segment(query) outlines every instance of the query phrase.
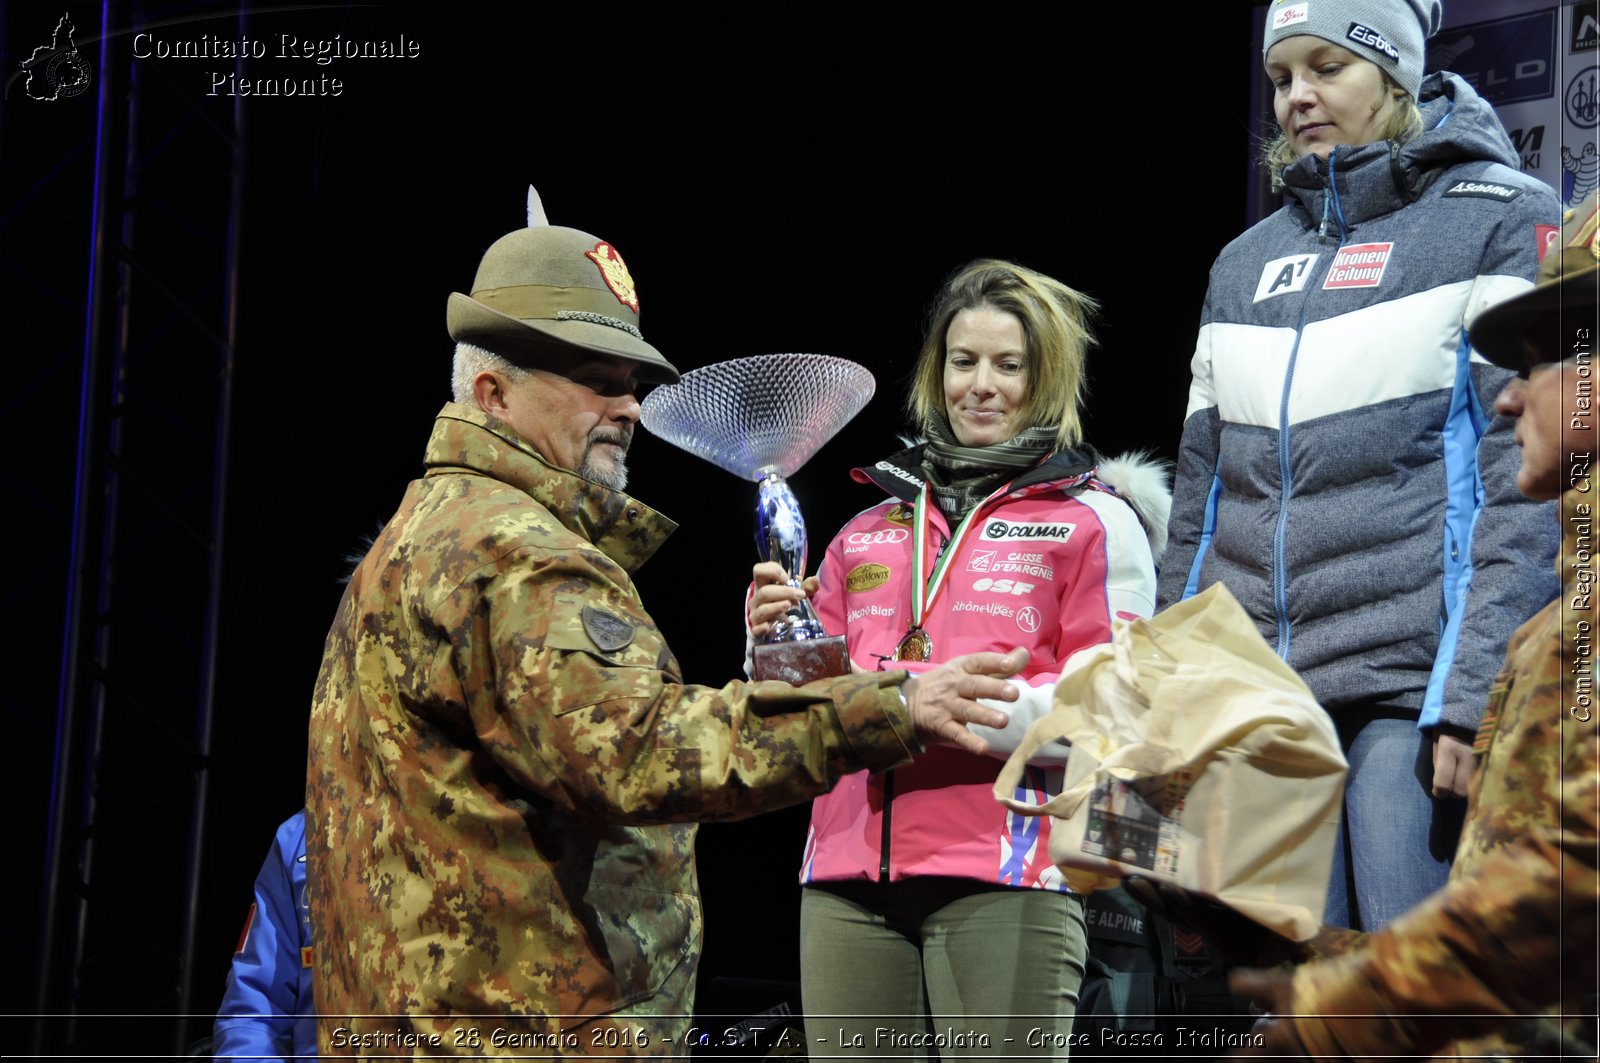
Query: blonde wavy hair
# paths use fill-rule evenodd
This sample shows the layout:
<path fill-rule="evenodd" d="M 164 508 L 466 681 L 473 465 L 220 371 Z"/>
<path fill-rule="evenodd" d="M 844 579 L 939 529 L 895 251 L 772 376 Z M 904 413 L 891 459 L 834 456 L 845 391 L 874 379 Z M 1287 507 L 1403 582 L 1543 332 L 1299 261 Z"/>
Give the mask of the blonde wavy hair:
<path fill-rule="evenodd" d="M 1048 276 L 1009 261 L 986 259 L 974 261 L 956 271 L 944 284 L 935 300 L 906 400 L 907 414 L 922 431 L 934 418 L 945 418 L 944 370 L 947 332 L 961 311 L 988 308 L 1014 315 L 1021 324 L 1026 344 L 1027 395 L 1022 420 L 1029 427 L 1057 424 L 1056 449 L 1074 446 L 1082 440 L 1080 408 L 1084 393 L 1087 350 L 1095 343 L 1090 327 L 1099 307 L 1093 299 Z"/>

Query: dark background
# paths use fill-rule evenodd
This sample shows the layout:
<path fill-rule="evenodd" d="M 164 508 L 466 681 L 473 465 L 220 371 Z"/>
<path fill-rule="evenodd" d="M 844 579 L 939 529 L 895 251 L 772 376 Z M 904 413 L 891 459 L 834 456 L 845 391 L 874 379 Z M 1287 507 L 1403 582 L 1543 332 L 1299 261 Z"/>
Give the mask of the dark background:
<path fill-rule="evenodd" d="M 1247 4 L 1063 5 L 1059 13 L 876 14 L 862 7 L 737 9 L 727 15 L 456 5 L 257 9 L 252 34 L 418 40 L 418 60 L 257 61 L 252 77 L 342 77 L 342 97 L 249 99 L 236 368 L 209 822 L 196 967 L 196 1010 L 212 1009 L 274 827 L 301 804 L 309 696 L 344 571 L 417 473 L 432 416 L 449 395 L 445 295 L 468 288 L 483 248 L 522 221 L 526 185 L 537 185 L 550 218 L 616 242 L 639 287 L 644 335 L 682 369 L 769 351 L 818 351 L 858 360 L 877 374 L 877 398 L 794 478 L 818 555 L 835 528 L 877 498 L 845 473 L 896 448 L 901 398 L 929 299 L 950 270 L 976 256 L 1010 257 L 1092 294 L 1105 308 L 1092 365 L 1086 436 L 1108 454 L 1137 446 L 1175 456 L 1193 338 L 1211 259 L 1245 224 L 1256 119 L 1250 118 L 1251 14 Z M 13 749 L 13 898 L 5 932 L 14 1010 L 28 1010 L 44 847 L 77 438 L 96 94 L 43 104 L 10 83 L 0 114 L 3 399 L 10 534 L 1 590 L 10 656 L 4 695 Z M 683 525 L 637 580 L 691 679 L 718 685 L 741 672 L 741 602 L 751 560 L 752 487 L 641 432 L 630 456 L 633 492 Z M 798 861 L 807 812 L 796 809 L 702 831 L 699 854 L 707 923 L 703 977 L 795 978 Z M 141 1011 L 141 951 L 172 936 L 159 863 L 181 858 L 183 824 L 152 812 L 145 849 L 106 856 L 102 879 L 125 909 L 151 913 L 125 952 L 129 1011 Z M 224 124 L 233 101 L 204 95 L 221 60 L 149 59 L 140 68 Z M 4 74 L 50 37 L 61 5 L 8 4 L 4 16 Z M 171 411 L 169 429 L 147 428 L 146 448 L 185 451 L 184 418 L 208 415 L 178 385 L 145 398 Z M 165 38 L 237 37 L 233 12 L 173 6 Z M 218 194 L 174 147 L 162 179 L 176 204 Z M 104 763 L 158 785 L 183 762 L 110 750 Z M 154 632 L 134 651 L 158 668 L 192 669 L 191 648 Z M 71 9 L 82 41 L 98 34 L 98 9 Z M 219 264 L 171 257 L 168 268 L 221 272 Z"/>

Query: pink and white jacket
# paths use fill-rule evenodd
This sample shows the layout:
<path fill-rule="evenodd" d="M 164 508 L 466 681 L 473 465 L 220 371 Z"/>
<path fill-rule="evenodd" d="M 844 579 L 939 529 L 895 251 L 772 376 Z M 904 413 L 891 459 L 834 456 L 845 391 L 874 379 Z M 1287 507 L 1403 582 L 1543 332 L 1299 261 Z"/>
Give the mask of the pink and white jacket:
<path fill-rule="evenodd" d="M 1155 602 L 1154 558 L 1164 544 L 1170 495 L 1166 470 L 1136 454 L 1093 465 L 1091 456 L 1059 451 L 982 503 L 923 624 L 936 662 L 972 652 L 1028 648 L 1031 660 L 1019 679 L 1031 687 L 1054 682 L 1066 658 L 1079 649 L 1110 640 L 1112 619 L 1150 616 Z M 1022 888 L 1068 889 L 1048 857 L 1049 818 L 1012 815 L 991 796 L 1001 760 L 933 746 L 910 766 L 881 774 L 854 773 L 814 802 L 801 873 L 801 882 L 849 879 L 893 881 L 915 876 L 958 876 Z M 922 487 L 920 447 L 852 473 L 859 482 L 877 484 L 895 496 L 854 517 L 828 547 L 813 603 L 828 632 L 846 632 L 849 656 L 860 667 L 899 668 L 894 649 L 909 628 L 913 504 Z M 1060 790 L 1060 766 L 1030 766 L 1017 796 L 1032 803 L 1044 802 Z M 952 530 L 931 499 L 930 552 L 944 549 Z M 1022 712 L 1048 709 L 1048 696 L 1019 701 L 1009 733 L 1025 728 Z"/>

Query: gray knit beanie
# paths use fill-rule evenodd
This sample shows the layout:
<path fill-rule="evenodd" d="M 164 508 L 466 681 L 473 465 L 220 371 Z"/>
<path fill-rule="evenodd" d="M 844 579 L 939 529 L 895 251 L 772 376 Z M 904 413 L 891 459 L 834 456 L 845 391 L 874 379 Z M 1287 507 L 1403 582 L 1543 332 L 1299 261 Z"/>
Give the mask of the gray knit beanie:
<path fill-rule="evenodd" d="M 1277 0 L 1268 7 L 1263 56 L 1281 39 L 1308 34 L 1340 45 L 1379 66 L 1414 99 L 1418 96 L 1424 68 L 1424 41 L 1438 30 L 1442 17 L 1441 0 Z"/>

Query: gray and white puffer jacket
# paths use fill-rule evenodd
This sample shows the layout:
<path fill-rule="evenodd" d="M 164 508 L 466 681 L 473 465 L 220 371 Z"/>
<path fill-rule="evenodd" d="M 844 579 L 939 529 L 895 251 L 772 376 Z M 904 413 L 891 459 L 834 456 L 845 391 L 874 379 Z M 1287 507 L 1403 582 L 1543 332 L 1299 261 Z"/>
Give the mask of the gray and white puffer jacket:
<path fill-rule="evenodd" d="M 1419 725 L 1476 728 L 1510 633 L 1558 592 L 1553 570 L 1558 525 L 1550 507 L 1525 500 L 1513 485 L 1519 462 L 1510 422 L 1493 414 L 1493 400 L 1510 376 L 1470 350 L 1465 331 L 1483 308 L 1528 289 L 1561 208 L 1550 188 L 1516 170 L 1518 158 L 1491 107 L 1456 75 L 1434 74 L 1421 88 L 1425 131 L 1404 146 L 1382 142 L 1299 159 L 1285 171 L 1287 205 L 1226 246 L 1213 267 L 1198 339 L 1174 496 L 1170 545 L 1159 578 L 1162 605 L 1223 581 L 1327 709 L 1372 702 L 1419 712 Z"/>

